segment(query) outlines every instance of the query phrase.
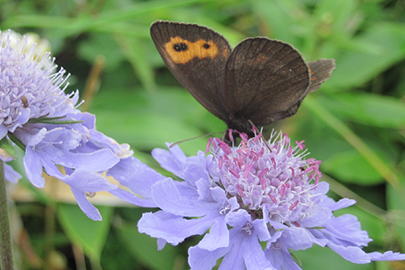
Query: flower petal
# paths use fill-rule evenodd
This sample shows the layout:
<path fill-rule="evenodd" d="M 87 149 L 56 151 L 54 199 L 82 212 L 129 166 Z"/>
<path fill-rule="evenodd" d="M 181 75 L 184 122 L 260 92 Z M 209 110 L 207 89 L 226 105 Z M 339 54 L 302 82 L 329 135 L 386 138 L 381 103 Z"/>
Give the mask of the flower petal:
<path fill-rule="evenodd" d="M 92 205 L 87 199 L 85 193 L 72 187 L 71 188 L 72 192 L 75 197 L 78 204 L 81 209 L 89 218 L 97 221 L 101 221 L 102 219 L 100 213 L 97 208 Z"/>
<path fill-rule="evenodd" d="M 337 253 L 345 259 L 351 262 L 359 264 L 363 264 L 371 262 L 371 260 L 370 256 L 366 253 L 359 247 L 355 246 L 347 246 L 337 245 L 331 242 L 329 242 L 327 246 Z"/>
<path fill-rule="evenodd" d="M 210 251 L 205 249 L 202 249 L 197 246 L 193 247 L 191 247 L 188 252 L 189 254 L 188 262 L 192 270 L 211 270 L 216 265 L 216 261 L 222 257 L 228 252 L 229 248 L 220 248 L 214 251 Z M 231 269 L 233 268 L 229 268 L 227 269 Z"/>
<path fill-rule="evenodd" d="M 229 231 L 226 223 L 225 218 L 221 219 L 216 219 L 215 221 L 210 228 L 209 233 L 206 234 L 203 239 L 199 242 L 198 247 L 202 249 L 205 249 L 211 251 L 219 248 L 226 247 L 229 245 Z"/>
<path fill-rule="evenodd" d="M 265 254 L 267 259 L 271 262 L 272 266 L 276 269 L 300 270 L 302 270 L 294 260 L 291 255 L 287 248 L 284 246 L 278 246 L 279 242 L 275 242 L 277 243 L 272 244 L 270 248 L 266 249 L 265 250 Z"/>
<path fill-rule="evenodd" d="M 292 227 L 287 230 L 284 230 L 281 238 L 282 240 L 283 245 L 284 245 L 288 248 L 294 250 L 304 250 L 310 248 L 315 243 L 323 247 L 328 243 L 328 241 L 324 239 L 316 239 L 307 229 L 298 227 Z"/>
<path fill-rule="evenodd" d="M 178 176 L 181 177 L 181 173 L 183 169 L 183 165 L 187 158 L 186 157 L 179 147 L 180 146 L 176 146 L 169 148 L 170 152 L 166 150 L 162 149 L 154 149 L 152 152 L 152 156 L 156 159 L 154 160 L 158 161 L 161 166 L 168 171 L 173 173 Z"/>
<path fill-rule="evenodd" d="M 152 198 L 152 186 L 157 182 L 164 179 L 165 177 L 153 170 L 145 164 L 140 161 L 132 156 L 127 158 L 119 160 L 121 161 L 107 171 L 107 175 L 112 176 L 122 185 L 127 187 L 134 193 L 138 194 L 144 198 L 151 200 Z"/>
<path fill-rule="evenodd" d="M 310 227 L 308 228 L 314 227 L 321 226 L 327 222 L 332 216 L 332 212 L 329 208 L 323 207 L 315 206 L 308 210 L 307 214 L 303 220 L 299 221 L 300 226 L 305 227 Z"/>
<path fill-rule="evenodd" d="M 4 138 L 7 134 L 8 133 L 8 129 L 3 125 L 0 125 L 0 140 Z"/>
<path fill-rule="evenodd" d="M 29 147 L 27 147 L 26 150 L 25 157 L 24 155 L 23 162 L 24 166 L 26 175 L 30 182 L 35 186 L 39 188 L 43 188 L 45 185 L 45 180 L 42 176 L 42 168 L 40 159 L 33 150 Z"/>
<path fill-rule="evenodd" d="M 13 183 L 17 183 L 19 179 L 23 178 L 22 177 L 19 173 L 14 170 L 13 167 L 5 163 L 4 164 L 4 171 L 6 180 Z"/>
<path fill-rule="evenodd" d="M 246 265 L 246 269 L 250 270 L 259 269 L 268 270 L 272 270 L 272 269 L 276 270 L 267 259 L 266 260 L 265 254 L 257 238 L 252 235 L 251 237 L 247 237 L 247 241 L 244 241 L 244 261 Z"/>
<path fill-rule="evenodd" d="M 70 186 L 73 187 L 79 191 L 86 192 L 91 192 L 108 191 L 113 190 L 117 188 L 117 186 L 112 184 L 103 176 L 93 171 L 88 170 L 83 168 L 78 169 L 73 171 L 72 175 L 65 175 L 61 180 Z"/>
<path fill-rule="evenodd" d="M 361 225 L 356 216 L 350 215 L 351 214 L 347 214 L 331 219 L 324 225 L 325 229 L 320 230 L 340 240 L 344 240 L 357 246 L 365 246 L 372 240 L 368 236 L 368 232 L 361 230 Z"/>
<path fill-rule="evenodd" d="M 203 152 L 199 151 L 196 157 L 189 157 L 184 164 L 184 168 L 182 174 L 186 182 L 188 182 L 190 186 L 195 186 L 195 182 L 201 179 L 209 179 L 209 176 L 207 171 L 205 167 L 205 155 Z"/>
<path fill-rule="evenodd" d="M 144 207 L 153 208 L 157 207 L 156 203 L 152 200 L 151 199 L 141 198 L 132 193 L 128 191 L 123 190 L 118 188 L 119 189 L 110 190 L 109 192 L 119 198 L 127 202 L 135 205 L 140 207 Z"/>
<path fill-rule="evenodd" d="M 382 253 L 376 252 L 368 253 L 368 254 L 373 261 L 386 261 L 401 260 L 405 260 L 405 254 L 401 254 L 397 252 L 395 253 L 391 251 L 389 251 Z"/>
<path fill-rule="evenodd" d="M 153 198 L 157 205 L 163 210 L 172 213 L 172 214 L 190 217 L 196 217 L 203 216 L 209 213 L 218 209 L 218 205 L 214 203 L 210 203 L 202 201 L 196 200 L 192 200 L 192 198 L 183 196 L 180 193 L 173 180 L 169 178 L 167 178 L 158 182 L 152 187 Z"/>
<path fill-rule="evenodd" d="M 161 211 L 154 213 L 144 213 L 138 223 L 139 232 L 144 233 L 156 238 L 161 238 L 173 245 L 176 245 L 183 241 L 186 238 L 192 235 L 201 235 L 205 233 L 210 227 L 212 222 L 203 218 L 199 219 L 185 219 L 179 216 L 168 213 Z"/>
<path fill-rule="evenodd" d="M 332 205 L 329 206 L 329 209 L 332 211 L 334 211 L 348 207 L 353 205 L 356 204 L 356 201 L 352 199 L 344 198 L 340 200 Z"/>

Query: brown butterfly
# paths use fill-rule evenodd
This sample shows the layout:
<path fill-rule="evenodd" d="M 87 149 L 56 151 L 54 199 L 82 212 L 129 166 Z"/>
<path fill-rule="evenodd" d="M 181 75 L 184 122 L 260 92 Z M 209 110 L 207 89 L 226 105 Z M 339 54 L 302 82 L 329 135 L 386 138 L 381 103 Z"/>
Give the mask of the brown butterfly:
<path fill-rule="evenodd" d="M 172 73 L 178 80 L 206 109 L 226 123 L 229 128 L 253 136 L 252 123 L 258 127 L 267 125 L 295 114 L 306 95 L 316 90 L 330 77 L 335 65 L 334 59 L 321 59 L 317 61 L 306 63 L 301 54 L 291 45 L 283 42 L 262 37 L 250 38 L 244 40 L 231 50 L 229 43 L 223 36 L 209 28 L 200 25 L 163 21 L 156 21 L 151 26 L 150 30 L 153 41 L 162 58 Z"/>

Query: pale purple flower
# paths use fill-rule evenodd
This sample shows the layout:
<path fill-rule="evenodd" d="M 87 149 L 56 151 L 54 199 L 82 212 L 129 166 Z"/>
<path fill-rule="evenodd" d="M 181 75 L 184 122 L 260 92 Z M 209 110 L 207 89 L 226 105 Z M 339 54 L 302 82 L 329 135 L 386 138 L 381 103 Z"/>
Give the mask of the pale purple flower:
<path fill-rule="evenodd" d="M 305 159 L 308 153 L 302 141 L 293 146 L 287 135 L 273 133 L 269 141 L 264 140 L 260 134 L 250 140 L 242 133 L 240 146 L 231 147 L 217 138 L 209 140 L 210 155 L 206 156 L 201 151 L 196 156 L 186 157 L 177 145 L 167 150 L 156 149 L 151 153 L 161 166 L 184 181 L 165 178 L 152 185 L 152 198 L 161 210 L 154 213 L 145 213 L 138 224 L 139 231 L 159 239 L 158 244 L 160 250 L 166 242 L 175 246 L 191 235 L 204 235 L 202 240 L 195 246 L 189 249 L 189 264 L 192 270 L 211 270 L 217 263 L 218 259 L 223 258 L 218 269 L 301 269 L 291 256 L 290 251 L 308 249 L 314 244 L 330 248 L 344 258 L 354 263 L 368 263 L 374 260 L 405 260 L 405 254 L 389 252 L 382 254 L 377 252 L 366 253 L 361 249 L 371 241 L 366 231 L 362 231 L 356 217 L 351 215 L 334 216 L 333 211 L 353 205 L 355 200 L 343 199 L 336 202 L 326 195 L 329 188 L 327 182 L 319 182 L 320 177 L 319 166 L 321 162 L 311 158 Z"/>
<path fill-rule="evenodd" d="M 40 188 L 45 187 L 45 180 L 42 176 L 43 170 L 49 175 L 57 178 L 69 185 L 80 207 L 86 215 L 95 220 L 101 220 L 100 212 L 86 199 L 86 194 L 101 191 L 107 191 L 123 197 L 123 199 L 134 203 L 135 194 L 126 192 L 124 197 L 119 191 L 118 185 L 109 182 L 104 173 L 118 164 L 122 167 L 123 160 L 133 160 L 132 153 L 127 144 L 120 144 L 96 130 L 95 123 L 95 116 L 88 113 L 82 113 L 76 108 L 78 101 L 78 91 L 68 95 L 64 91 L 67 86 L 65 73 L 63 69 L 56 71 L 57 66 L 53 62 L 48 53 L 40 59 L 35 53 L 35 44 L 27 50 L 27 37 L 16 41 L 12 40 L 11 31 L 1 33 L 0 50 L 0 138 L 3 144 L 10 140 L 25 150 L 23 161 L 26 175 L 33 185 Z M 10 167 L 6 164 L 5 170 L 7 180 L 15 182 L 19 175 Z M 10 161 L 14 156 L 3 148 L 0 153 L 0 158 L 4 161 Z"/>
<path fill-rule="evenodd" d="M 13 183 L 17 183 L 20 178 L 21 180 L 21 175 L 13 169 L 13 167 L 7 164 L 4 164 L 4 168 L 5 178 L 9 181 Z"/>
<path fill-rule="evenodd" d="M 55 73 L 57 66 L 50 61 L 49 52 L 39 60 L 35 53 L 35 43 L 31 48 L 28 54 L 25 53 L 27 40 L 25 37 L 14 46 L 9 46 L 12 41 L 10 37 L 11 31 L 1 33 L 0 50 L 0 85 L 1 89 L 0 96 L 0 139 L 4 137 L 8 132 L 14 132 L 16 128 L 21 127 L 31 119 L 43 117 L 51 118 L 56 117 L 62 117 L 75 110 L 75 106 L 78 100 L 78 91 L 67 96 L 64 91 L 67 86 L 66 81 L 68 76 L 64 76 L 65 70 L 61 69 Z"/>

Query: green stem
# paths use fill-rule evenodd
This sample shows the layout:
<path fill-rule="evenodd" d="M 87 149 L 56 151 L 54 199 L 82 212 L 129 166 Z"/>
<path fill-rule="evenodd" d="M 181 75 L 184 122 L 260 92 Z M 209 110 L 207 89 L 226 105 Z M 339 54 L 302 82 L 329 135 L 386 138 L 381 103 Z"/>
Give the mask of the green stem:
<path fill-rule="evenodd" d="M 11 141 L 15 143 L 18 147 L 24 151 L 25 151 L 26 147 L 23 142 L 22 142 L 12 133 L 8 133 L 8 135 Z"/>
<path fill-rule="evenodd" d="M 50 204 L 46 206 L 45 213 L 45 252 L 46 256 L 45 265 L 44 269 L 48 270 L 49 269 L 53 269 L 52 264 L 52 257 L 51 255 L 54 249 L 54 245 L 53 240 L 54 242 L 55 222 L 55 212 L 54 205 Z"/>
<path fill-rule="evenodd" d="M 0 261 L 1 269 L 13 270 L 14 269 L 12 253 L 12 248 L 9 219 L 7 198 L 6 185 L 6 181 L 4 171 L 4 162 L 0 160 L 0 236 L 0 256 L 1 260 Z"/>

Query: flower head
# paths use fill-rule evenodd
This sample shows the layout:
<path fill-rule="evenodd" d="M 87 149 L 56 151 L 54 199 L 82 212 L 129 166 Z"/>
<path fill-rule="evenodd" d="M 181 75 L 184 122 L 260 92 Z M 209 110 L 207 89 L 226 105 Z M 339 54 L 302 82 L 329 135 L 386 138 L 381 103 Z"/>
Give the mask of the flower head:
<path fill-rule="evenodd" d="M 315 244 L 329 247 L 346 259 L 355 263 L 366 263 L 372 260 L 404 260 L 405 255 L 390 253 L 365 253 L 361 248 L 371 241 L 366 232 L 361 230 L 359 222 L 353 215 L 334 216 L 333 211 L 352 205 L 356 202 L 345 198 L 337 203 L 327 196 L 328 186 L 326 182 L 318 182 L 321 175 L 319 168 L 321 162 L 312 158 L 304 159 L 307 155 L 303 141 L 293 145 L 287 135 L 273 133 L 269 141 L 264 140 L 260 134 L 250 139 L 242 133 L 240 146 L 231 147 L 217 138 L 209 140 L 210 155 L 206 157 L 201 151 L 196 157 L 186 157 L 178 147 L 171 148 L 170 152 L 156 148 L 152 153 L 160 165 L 185 181 L 175 181 L 170 178 L 163 179 L 152 186 L 153 201 L 162 209 L 155 213 L 145 213 L 138 224 L 140 231 L 160 239 L 160 243 L 166 242 L 176 245 L 189 236 L 206 234 L 196 246 L 189 248 L 189 263 L 192 269 L 212 269 L 216 264 L 218 259 L 223 258 L 219 269 L 301 269 L 291 256 L 290 251 L 306 249 Z"/>
<path fill-rule="evenodd" d="M 313 208 L 314 204 L 312 198 L 316 192 L 316 188 L 320 177 L 319 166 L 320 162 L 313 159 L 303 159 L 305 152 L 299 153 L 301 145 L 292 147 L 287 136 L 280 135 L 269 143 L 263 141 L 260 134 L 252 140 L 244 139 L 238 148 L 232 148 L 217 138 L 211 140 L 213 154 L 207 159 L 207 169 L 212 179 L 212 185 L 222 186 L 228 196 L 237 198 L 241 208 L 247 210 L 253 217 L 261 217 L 266 209 L 270 214 L 269 219 L 275 222 L 291 224 L 295 222 L 301 222 L 304 216 L 308 216 L 308 210 Z"/>
<path fill-rule="evenodd" d="M 61 69 L 55 73 L 56 65 L 51 61 L 48 53 L 39 61 L 37 61 L 39 56 L 35 54 L 35 44 L 33 44 L 27 55 L 25 52 L 27 41 L 26 37 L 18 41 L 16 45 L 12 47 L 11 31 L 1 33 L 0 50 L 0 84 L 1 88 L 0 97 L 0 138 L 2 138 L 9 132 L 13 132 L 19 127 L 21 127 L 31 119 L 43 117 L 51 118 L 65 116 L 66 114 L 75 110 L 75 105 L 78 100 L 78 91 L 67 96 L 64 91 L 68 84 L 66 84 L 65 70 Z"/>
<path fill-rule="evenodd" d="M 20 40 L 14 41 L 12 31 L 1 33 L 0 50 L 0 145 L 0 158 L 7 163 L 14 157 L 6 147 L 10 140 L 26 151 L 23 158 L 25 173 L 33 185 L 41 188 L 45 186 L 45 180 L 42 176 L 43 171 L 59 179 L 69 185 L 79 205 L 85 214 L 96 221 L 101 219 L 100 212 L 86 199 L 86 194 L 101 191 L 106 191 L 114 194 L 127 201 L 136 202 L 134 194 L 122 191 L 118 193 L 119 187 L 107 180 L 105 172 L 117 165 L 123 170 L 131 168 L 124 160 L 135 162 L 132 153 L 127 144 L 120 145 L 114 140 L 97 131 L 95 125 L 95 116 L 88 113 L 82 113 L 76 108 L 78 101 L 78 91 L 71 94 L 65 94 L 67 76 L 63 69 L 56 71 L 57 67 L 47 52 L 41 59 L 35 51 L 36 44 L 27 49 L 28 41 L 26 35 Z M 6 166 L 6 178 L 14 182 L 21 176 L 10 167 Z M 114 172 L 108 175 L 114 176 Z"/>

